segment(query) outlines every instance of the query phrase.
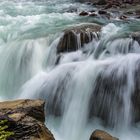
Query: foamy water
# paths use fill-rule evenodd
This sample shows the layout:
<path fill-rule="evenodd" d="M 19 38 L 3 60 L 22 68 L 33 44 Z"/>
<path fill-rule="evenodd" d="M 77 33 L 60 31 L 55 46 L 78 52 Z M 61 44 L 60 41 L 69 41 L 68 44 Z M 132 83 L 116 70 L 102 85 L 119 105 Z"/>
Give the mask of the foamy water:
<path fill-rule="evenodd" d="M 92 19 L 92 20 L 100 23 L 104 23 L 99 38 L 92 40 L 89 44 L 85 44 L 83 48 L 81 48 L 79 35 L 77 35 L 78 46 L 79 51 L 62 53 L 57 66 L 56 63 L 58 56 L 56 49 L 59 41 L 63 35 L 62 30 L 70 26 L 74 26 L 79 23 L 92 21 L 90 17 L 79 17 L 78 13 L 83 10 L 88 9 L 92 9 L 91 5 L 82 4 L 68 0 L 56 0 L 52 1 L 48 0 L 43 1 L 20 1 L 0 1 L 0 74 L 0 101 L 15 99 L 23 99 L 27 98 L 34 99 L 40 98 L 46 101 L 46 125 L 52 132 L 56 140 L 75 140 L 79 139 L 83 140 L 87 140 L 95 129 L 101 129 L 106 131 L 117 137 L 121 140 L 139 140 L 140 134 L 139 135 L 140 127 L 139 123 L 134 124 L 135 110 L 131 98 L 139 88 L 139 77 L 138 73 L 140 66 L 140 46 L 138 42 L 133 40 L 130 34 L 135 31 L 140 31 L 140 25 L 138 20 L 133 23 L 126 24 L 111 23 L 103 19 Z M 77 12 L 69 12 L 70 9 L 77 9 Z M 100 120 L 105 120 L 104 122 Z"/>

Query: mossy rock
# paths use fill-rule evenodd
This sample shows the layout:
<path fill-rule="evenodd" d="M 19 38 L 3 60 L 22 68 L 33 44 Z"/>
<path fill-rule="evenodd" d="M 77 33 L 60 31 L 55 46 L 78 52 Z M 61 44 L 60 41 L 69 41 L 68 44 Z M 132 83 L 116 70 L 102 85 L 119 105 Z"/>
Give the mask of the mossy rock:
<path fill-rule="evenodd" d="M 0 140 L 8 140 L 8 139 L 12 140 L 12 136 L 14 136 L 14 132 L 8 129 L 11 127 L 8 125 L 12 124 L 10 123 L 12 120 L 6 116 L 1 116 L 0 119 Z"/>

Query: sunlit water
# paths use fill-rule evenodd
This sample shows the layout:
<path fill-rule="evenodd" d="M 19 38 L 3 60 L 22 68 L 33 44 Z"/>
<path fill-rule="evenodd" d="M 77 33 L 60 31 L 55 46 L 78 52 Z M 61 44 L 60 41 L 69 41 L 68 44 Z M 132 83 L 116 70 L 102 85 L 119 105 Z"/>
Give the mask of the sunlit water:
<path fill-rule="evenodd" d="M 33 99 L 40 98 L 46 100 L 46 109 L 47 113 L 46 120 L 46 124 L 52 132 L 56 140 L 75 140 L 79 139 L 83 140 L 87 140 L 95 129 L 104 129 L 122 140 L 139 140 L 140 134 L 139 135 L 140 128 L 139 123 L 133 125 L 135 115 L 134 108 L 131 98 L 139 89 L 139 76 L 138 72 L 140 69 L 140 44 L 132 39 L 131 33 L 135 31 L 140 31 L 140 21 L 137 20 L 126 23 L 113 20 L 109 24 L 109 21 L 105 19 L 86 17 L 79 17 L 78 13 L 83 10 L 92 9 L 91 5 L 80 4 L 80 3 L 68 0 L 54 0 L 28 1 L 22 0 L 18 1 L 0 1 L 0 101 L 23 98 L 29 98 Z M 63 53 L 58 65 L 56 65 L 57 53 L 56 48 L 60 39 L 63 35 L 62 30 L 74 25 L 83 22 L 91 22 L 100 23 L 103 27 L 100 35 L 100 39 L 96 39 L 77 51 L 69 53 Z M 71 9 L 76 10 L 75 12 L 70 12 Z M 101 121 L 102 117 L 105 121 Z"/>

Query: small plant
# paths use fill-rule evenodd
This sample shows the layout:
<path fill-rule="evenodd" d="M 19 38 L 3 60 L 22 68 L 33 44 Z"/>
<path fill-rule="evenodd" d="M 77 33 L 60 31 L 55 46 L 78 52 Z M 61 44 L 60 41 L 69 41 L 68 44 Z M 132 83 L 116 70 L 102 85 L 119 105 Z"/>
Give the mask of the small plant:
<path fill-rule="evenodd" d="M 9 137 L 14 135 L 14 133 L 7 130 L 8 129 L 8 125 L 7 124 L 8 120 L 4 119 L 5 120 L 0 120 L 0 140 L 7 140 Z"/>

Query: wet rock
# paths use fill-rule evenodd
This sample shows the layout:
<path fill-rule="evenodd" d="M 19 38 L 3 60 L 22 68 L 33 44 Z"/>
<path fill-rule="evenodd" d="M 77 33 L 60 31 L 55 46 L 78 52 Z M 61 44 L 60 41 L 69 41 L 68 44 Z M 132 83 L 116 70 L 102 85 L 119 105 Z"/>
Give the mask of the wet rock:
<path fill-rule="evenodd" d="M 95 130 L 92 134 L 90 138 L 90 140 L 119 140 L 119 139 L 112 136 L 108 133 L 104 131 L 100 130 Z"/>
<path fill-rule="evenodd" d="M 74 31 L 70 30 L 69 31 L 65 31 L 63 37 L 61 38 L 57 47 L 57 53 L 68 52 L 76 51 L 78 49 L 77 38 L 77 37 Z"/>
<path fill-rule="evenodd" d="M 119 18 L 122 20 L 126 20 L 128 17 L 124 15 L 121 15 Z"/>
<path fill-rule="evenodd" d="M 1 102 L 0 105 L 0 121 L 5 120 L 6 120 L 5 125 L 9 126 L 8 127 L 5 131 L 14 133 L 10 137 L 10 139 L 19 140 L 19 139 L 23 140 L 24 139 L 28 140 L 32 139 L 37 140 L 41 139 L 44 140 L 54 140 L 54 138 L 50 131 L 46 128 L 44 124 L 45 120 L 44 109 L 44 102 L 40 100 L 19 100 L 15 101 L 11 101 Z"/>
<path fill-rule="evenodd" d="M 107 3 L 107 1 L 105 0 L 99 0 L 95 3 L 98 5 L 106 5 Z"/>
<path fill-rule="evenodd" d="M 74 27 L 68 29 L 64 31 L 64 34 L 60 40 L 57 47 L 57 53 L 70 52 L 75 51 L 79 49 L 79 47 L 83 47 L 83 45 L 92 41 L 92 39 L 96 37 L 94 33 L 96 33 L 100 31 L 101 27 L 100 25 L 96 24 L 82 24 L 78 25 Z M 78 40 L 80 37 L 80 43 Z"/>
<path fill-rule="evenodd" d="M 98 74 L 97 78 L 94 85 L 93 94 L 92 93 L 90 98 L 89 105 L 89 117 L 90 119 L 96 116 L 102 120 L 102 124 L 105 126 L 109 126 L 113 128 L 117 126 L 117 124 L 120 124 L 124 122 L 126 118 L 124 115 L 124 108 L 125 110 L 124 102 L 124 98 L 121 93 L 118 92 L 117 89 L 121 89 L 124 87 L 126 87 L 128 79 L 126 78 L 128 77 L 127 72 L 123 72 L 118 78 L 117 73 L 117 72 L 119 69 L 120 68 L 115 68 L 109 75 L 105 73 L 109 70 L 109 66 L 111 65 L 106 65 L 103 70 L 99 73 Z M 134 73 L 134 89 L 130 94 L 133 96 L 130 96 L 131 103 L 130 103 L 132 110 L 132 114 L 131 123 L 133 123 L 133 124 L 140 121 L 140 80 L 139 76 L 140 66 L 140 59 L 136 59 L 138 60 L 133 63 L 135 63 L 134 68 L 133 75 Z M 121 121 L 120 119 L 121 117 Z"/>
<path fill-rule="evenodd" d="M 129 15 L 134 15 L 134 12 L 132 11 L 127 11 L 125 12 L 124 13 L 124 14 Z"/>
<path fill-rule="evenodd" d="M 85 11 L 81 11 L 83 12 L 79 13 L 79 16 L 87 16 L 88 14 L 89 13 Z"/>
<path fill-rule="evenodd" d="M 137 10 L 135 11 L 136 15 L 140 15 L 140 10 Z"/>
<path fill-rule="evenodd" d="M 98 13 L 102 15 L 103 14 L 107 14 L 107 11 L 103 10 L 99 10 Z"/>
<path fill-rule="evenodd" d="M 131 34 L 132 38 L 139 43 L 140 46 L 140 32 L 135 32 Z"/>
<path fill-rule="evenodd" d="M 102 18 L 105 18 L 110 19 L 111 16 L 110 13 L 106 12 L 108 11 L 103 10 L 99 10 L 98 13 L 98 14 L 102 16 Z"/>
<path fill-rule="evenodd" d="M 105 7 L 104 9 L 108 9 L 113 7 L 112 3 L 108 3 Z"/>

